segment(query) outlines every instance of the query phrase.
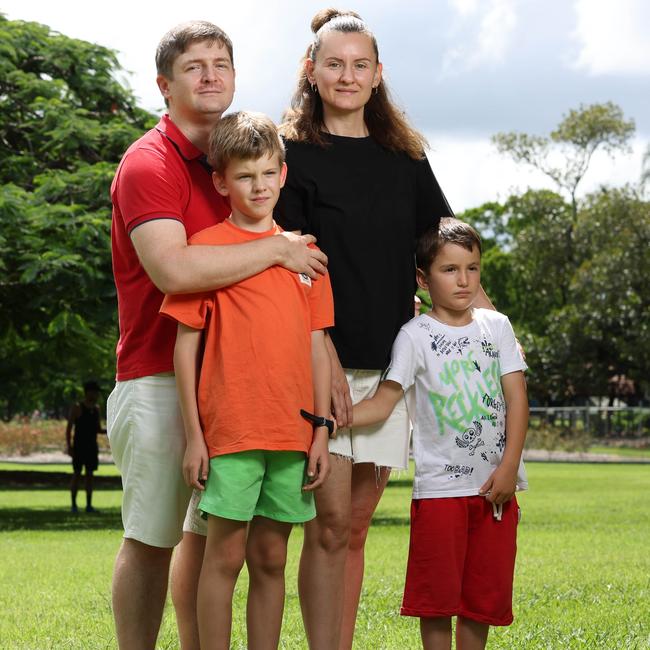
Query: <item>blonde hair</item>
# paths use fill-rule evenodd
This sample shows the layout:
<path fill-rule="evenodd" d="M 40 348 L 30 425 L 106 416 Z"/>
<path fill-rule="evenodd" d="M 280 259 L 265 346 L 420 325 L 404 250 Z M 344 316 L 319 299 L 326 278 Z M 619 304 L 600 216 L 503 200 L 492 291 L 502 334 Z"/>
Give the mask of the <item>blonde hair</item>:
<path fill-rule="evenodd" d="M 223 175 L 228 165 L 233 159 L 244 160 L 256 159 L 277 154 L 280 165 L 284 163 L 285 157 L 284 145 L 272 120 L 262 113 L 240 111 L 226 115 L 219 120 L 210 135 L 208 153 L 208 160 L 213 169 L 219 174 Z"/>

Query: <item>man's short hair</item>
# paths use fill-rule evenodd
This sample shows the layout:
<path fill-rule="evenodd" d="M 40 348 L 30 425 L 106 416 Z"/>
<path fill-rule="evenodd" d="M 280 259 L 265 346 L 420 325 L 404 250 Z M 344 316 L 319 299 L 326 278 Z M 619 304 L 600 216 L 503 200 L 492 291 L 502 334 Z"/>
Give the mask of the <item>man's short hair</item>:
<path fill-rule="evenodd" d="M 209 142 L 208 157 L 209 162 L 215 172 L 223 176 L 228 165 L 233 159 L 244 160 L 258 159 L 267 156 L 278 155 L 279 164 L 284 163 L 285 157 L 284 145 L 272 120 L 262 113 L 241 111 L 225 115 L 218 121 L 211 134 Z"/>
<path fill-rule="evenodd" d="M 482 250 L 480 237 L 476 230 L 468 224 L 455 218 L 446 217 L 441 219 L 438 230 L 432 228 L 424 232 L 418 240 L 416 247 L 416 264 L 418 268 L 425 272 L 429 270 L 440 250 L 447 243 L 457 244 L 470 251 L 477 247 L 480 255 Z"/>
<path fill-rule="evenodd" d="M 173 79 L 173 65 L 178 56 L 186 51 L 192 43 L 205 41 L 212 43 L 217 42 L 228 51 L 231 62 L 234 66 L 232 41 L 223 30 L 212 23 L 205 21 L 190 21 L 179 24 L 167 32 L 160 41 L 156 51 L 156 61 L 157 73 L 168 79 Z"/>

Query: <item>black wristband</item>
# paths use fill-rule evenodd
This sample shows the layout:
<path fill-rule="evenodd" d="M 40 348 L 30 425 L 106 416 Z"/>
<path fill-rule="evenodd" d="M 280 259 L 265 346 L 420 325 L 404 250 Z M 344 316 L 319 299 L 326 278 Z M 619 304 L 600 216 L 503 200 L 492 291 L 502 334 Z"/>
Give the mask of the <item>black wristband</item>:
<path fill-rule="evenodd" d="M 303 418 L 309 421 L 313 424 L 314 428 L 325 426 L 328 430 L 328 434 L 330 438 L 334 431 L 334 421 L 326 418 L 322 416 L 317 416 L 301 408 L 300 414 Z"/>

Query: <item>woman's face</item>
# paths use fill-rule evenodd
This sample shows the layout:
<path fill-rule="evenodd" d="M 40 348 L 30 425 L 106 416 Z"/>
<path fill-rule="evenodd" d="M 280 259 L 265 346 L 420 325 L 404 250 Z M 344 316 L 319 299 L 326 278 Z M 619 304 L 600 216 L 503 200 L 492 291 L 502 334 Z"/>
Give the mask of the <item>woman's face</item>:
<path fill-rule="evenodd" d="M 323 36 L 315 61 L 307 60 L 305 65 L 309 82 L 316 84 L 323 103 L 325 117 L 329 113 L 353 113 L 362 110 L 370 98 L 373 89 L 380 83 L 382 66 L 377 61 L 371 39 L 368 35 L 359 33 L 346 33 L 330 31 Z"/>

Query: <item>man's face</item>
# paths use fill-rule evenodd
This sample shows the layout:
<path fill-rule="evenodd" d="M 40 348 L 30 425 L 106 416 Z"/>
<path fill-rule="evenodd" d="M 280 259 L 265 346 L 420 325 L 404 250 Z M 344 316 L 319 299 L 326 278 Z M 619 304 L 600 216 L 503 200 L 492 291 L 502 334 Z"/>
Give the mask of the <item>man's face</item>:
<path fill-rule="evenodd" d="M 168 103 L 170 115 L 173 120 L 196 122 L 217 121 L 231 104 L 235 88 L 235 72 L 227 48 L 218 42 L 200 41 L 191 44 L 186 51 L 177 57 L 172 66 L 172 79 L 160 75 L 157 80 L 161 93 Z"/>

